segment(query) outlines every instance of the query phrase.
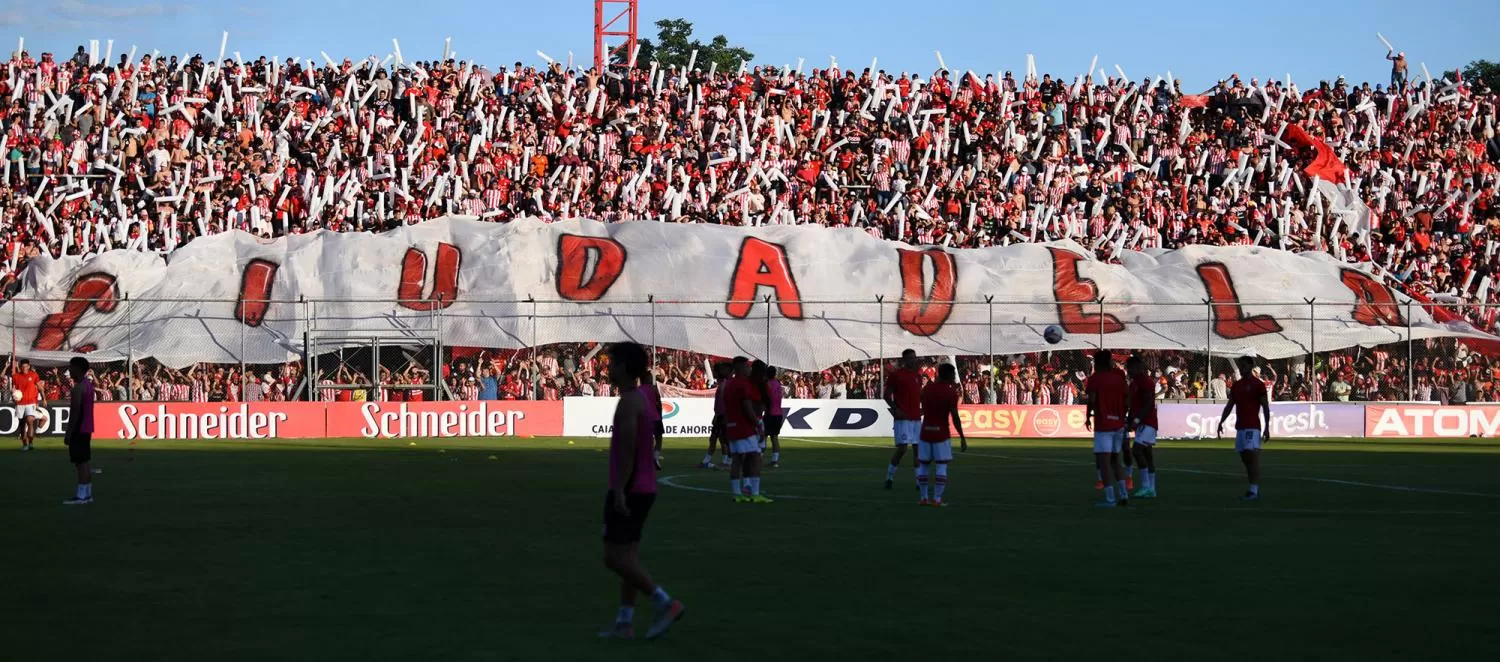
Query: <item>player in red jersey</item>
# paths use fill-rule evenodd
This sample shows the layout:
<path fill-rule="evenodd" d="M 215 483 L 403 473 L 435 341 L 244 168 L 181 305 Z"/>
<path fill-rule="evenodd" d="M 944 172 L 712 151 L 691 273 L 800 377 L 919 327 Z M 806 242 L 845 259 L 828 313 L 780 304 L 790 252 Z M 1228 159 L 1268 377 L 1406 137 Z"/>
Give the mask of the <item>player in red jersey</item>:
<path fill-rule="evenodd" d="M 885 484 L 886 489 L 891 489 L 898 468 L 908 446 L 917 444 L 920 436 L 921 420 L 921 399 L 922 377 L 918 369 L 918 361 L 914 349 L 906 349 L 902 353 L 898 368 L 890 373 L 886 384 L 884 397 L 894 418 L 894 439 L 896 448 L 889 463 Z M 914 468 L 920 459 L 914 456 Z"/>
<path fill-rule="evenodd" d="M 33 370 L 29 361 L 23 359 L 18 364 L 18 370 L 12 377 L 13 388 L 19 394 L 16 398 L 16 414 L 21 422 L 19 428 L 22 451 L 33 451 L 35 435 L 36 419 L 41 404 L 39 387 L 40 383 L 39 375 Z"/>
<path fill-rule="evenodd" d="M 1158 424 L 1155 396 L 1155 381 L 1146 370 L 1144 360 L 1138 355 L 1133 355 L 1126 361 L 1126 368 L 1129 378 L 1129 426 L 1134 432 L 1134 451 L 1136 464 L 1141 470 L 1142 486 L 1129 495 L 1136 498 L 1156 498 L 1155 486 L 1156 466 L 1154 460 L 1154 448 L 1156 444 Z"/>
<path fill-rule="evenodd" d="M 737 503 L 772 503 L 771 499 L 760 494 L 761 480 L 761 457 L 760 440 L 764 433 L 762 419 L 763 409 L 759 390 L 750 379 L 751 363 L 746 357 L 736 357 L 733 361 L 733 376 L 726 385 L 723 395 L 725 408 L 725 439 L 729 440 L 729 449 L 732 457 L 731 472 L 731 491 Z M 748 487 L 748 496 L 742 490 L 741 475 L 744 481 L 743 487 Z"/>
<path fill-rule="evenodd" d="M 921 393 L 922 425 L 917 453 L 919 465 L 916 472 L 920 495 L 919 505 L 939 507 L 947 506 L 943 499 L 948 477 L 948 465 L 953 459 L 949 421 L 960 437 L 962 451 L 967 452 L 967 442 L 960 419 L 958 406 L 960 401 L 956 369 L 953 365 L 946 363 L 939 365 L 936 381 L 924 386 Z M 933 498 L 929 500 L 927 468 L 934 463 L 935 467 Z"/>
<path fill-rule="evenodd" d="M 1087 399 L 1085 425 L 1094 435 L 1094 452 L 1098 471 L 1104 484 L 1105 500 L 1098 503 L 1100 507 L 1128 506 L 1128 493 L 1123 476 L 1123 468 L 1120 457 L 1126 426 L 1127 402 L 1127 383 L 1124 373 L 1116 368 L 1111 353 L 1107 350 L 1099 350 L 1094 356 L 1095 369 L 1084 385 Z"/>
<path fill-rule="evenodd" d="M 1246 469 L 1249 487 L 1242 499 L 1253 500 L 1259 499 L 1260 465 L 1260 451 L 1262 444 L 1270 440 L 1270 416 L 1269 401 L 1265 383 L 1254 375 L 1254 359 L 1243 355 L 1236 360 L 1240 376 L 1230 388 L 1229 397 L 1221 414 L 1217 436 L 1222 437 L 1223 428 L 1232 410 L 1236 413 L 1235 426 L 1236 431 L 1235 450 L 1240 456 Z"/>

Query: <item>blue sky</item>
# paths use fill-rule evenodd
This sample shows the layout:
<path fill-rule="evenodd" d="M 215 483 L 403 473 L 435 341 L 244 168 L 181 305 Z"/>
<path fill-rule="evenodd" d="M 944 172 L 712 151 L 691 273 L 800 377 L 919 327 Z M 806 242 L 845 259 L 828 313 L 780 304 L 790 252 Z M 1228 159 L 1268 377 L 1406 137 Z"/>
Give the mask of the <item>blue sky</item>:
<path fill-rule="evenodd" d="M 1134 79 L 1172 71 L 1190 89 L 1204 88 L 1232 72 L 1259 77 L 1292 75 L 1303 86 L 1342 74 L 1355 81 L 1384 82 L 1389 76 L 1377 30 L 1408 54 L 1416 74 L 1424 60 L 1435 75 L 1474 59 L 1499 60 L 1500 1 L 1401 2 L 1340 0 L 1228 3 L 1176 0 L 1147 3 L 1051 0 L 1025 3 L 941 0 L 915 2 L 826 0 L 641 0 L 641 37 L 654 36 L 656 19 L 683 17 L 693 22 L 700 40 L 721 33 L 755 53 L 757 63 L 825 66 L 831 54 L 845 67 L 863 68 L 876 56 L 882 69 L 932 72 L 939 49 L 949 66 L 983 72 L 1024 71 L 1026 52 L 1034 52 L 1041 73 L 1080 74 L 1097 52 L 1100 66 L 1112 74 L 1117 63 Z M 30 51 L 68 52 L 89 39 L 113 40 L 117 56 L 135 44 L 144 52 L 217 54 L 222 30 L 230 30 L 229 50 L 245 55 L 293 55 L 320 60 L 320 49 L 336 57 L 386 56 L 397 37 L 407 60 L 438 58 L 447 36 L 460 57 L 490 64 L 539 61 L 537 49 L 562 60 L 571 50 L 579 63 L 592 58 L 593 0 L 444 0 L 440 2 L 313 0 L 262 0 L 246 3 L 199 0 L 0 0 L 0 42 L 9 52 L 23 35 Z"/>

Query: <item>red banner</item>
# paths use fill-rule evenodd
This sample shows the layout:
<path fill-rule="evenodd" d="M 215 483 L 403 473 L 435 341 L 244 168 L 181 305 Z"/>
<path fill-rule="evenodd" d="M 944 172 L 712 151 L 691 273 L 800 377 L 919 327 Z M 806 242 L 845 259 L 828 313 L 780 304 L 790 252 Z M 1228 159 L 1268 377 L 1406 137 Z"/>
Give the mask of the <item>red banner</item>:
<path fill-rule="evenodd" d="M 1365 410 L 1365 437 L 1372 437 L 1458 438 L 1469 437 L 1500 437 L 1500 407 L 1478 405 L 1462 406 L 1414 405 L 1366 405 Z"/>
<path fill-rule="evenodd" d="M 163 440 L 241 440 L 322 438 L 326 436 L 326 405 L 322 403 L 123 403 L 110 402 L 95 404 L 94 413 L 94 439 Z"/>
<path fill-rule="evenodd" d="M 482 402 L 370 403 L 341 402 L 333 403 L 98 403 L 95 408 L 95 439 L 161 440 L 239 440 L 343 438 L 561 436 L 563 428 L 563 402 L 486 401 Z"/>
<path fill-rule="evenodd" d="M 959 413 L 966 435 L 975 438 L 1091 438 L 1093 434 L 1084 427 L 1085 409 L 1083 405 L 961 405 Z"/>
<path fill-rule="evenodd" d="M 559 401 L 478 401 L 468 402 L 376 403 L 332 403 L 327 406 L 327 436 L 331 438 L 472 437 L 505 437 L 560 436 L 563 432 L 563 403 Z"/>

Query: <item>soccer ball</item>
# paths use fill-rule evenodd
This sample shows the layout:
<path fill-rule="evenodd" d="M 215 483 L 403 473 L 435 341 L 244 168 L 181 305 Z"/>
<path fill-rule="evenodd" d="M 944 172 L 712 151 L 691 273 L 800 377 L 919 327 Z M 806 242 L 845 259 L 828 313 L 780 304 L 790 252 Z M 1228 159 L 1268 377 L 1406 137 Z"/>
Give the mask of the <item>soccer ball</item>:
<path fill-rule="evenodd" d="M 1063 330 L 1058 325 L 1050 325 L 1043 331 L 1043 338 L 1050 344 L 1056 344 L 1062 341 L 1064 334 Z"/>
<path fill-rule="evenodd" d="M 12 391 L 12 397 L 13 401 L 18 403 L 22 396 L 22 392 L 18 389 Z"/>

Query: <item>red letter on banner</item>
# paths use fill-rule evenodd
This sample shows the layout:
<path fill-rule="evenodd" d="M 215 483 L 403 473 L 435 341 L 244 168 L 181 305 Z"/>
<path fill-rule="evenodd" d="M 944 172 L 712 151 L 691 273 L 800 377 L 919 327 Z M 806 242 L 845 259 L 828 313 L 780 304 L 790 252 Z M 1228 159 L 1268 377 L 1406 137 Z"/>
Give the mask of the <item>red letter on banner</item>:
<path fill-rule="evenodd" d="M 238 300 L 235 310 L 235 317 L 243 323 L 252 327 L 258 327 L 263 323 L 265 315 L 269 308 L 275 277 L 280 265 L 263 259 L 253 259 L 244 266 Z"/>
<path fill-rule="evenodd" d="M 1271 315 L 1244 316 L 1233 281 L 1226 266 L 1221 263 L 1211 262 L 1198 265 L 1197 271 L 1213 305 L 1215 334 L 1227 339 L 1240 339 L 1253 336 L 1280 332 L 1284 329 Z"/>
<path fill-rule="evenodd" d="M 597 301 L 605 295 L 621 274 L 627 258 L 627 252 L 623 245 L 611 238 L 562 234 L 559 239 L 558 245 L 556 283 L 558 294 L 564 299 L 572 301 Z"/>
<path fill-rule="evenodd" d="M 412 310 L 425 311 L 447 308 L 455 302 L 458 294 L 458 280 L 462 254 L 456 246 L 446 243 L 439 243 L 437 249 L 436 267 L 433 276 L 434 283 L 431 294 L 424 297 L 427 267 L 427 258 L 424 251 L 409 247 L 403 258 L 401 278 L 397 295 L 399 305 Z"/>
<path fill-rule="evenodd" d="M 1049 248 L 1053 261 L 1054 276 L 1053 293 L 1056 300 L 1061 324 L 1066 332 L 1082 334 L 1115 333 L 1124 330 L 1124 325 L 1113 315 L 1084 311 L 1084 304 L 1094 303 L 1098 297 L 1098 287 L 1092 280 L 1080 278 L 1077 265 L 1082 258 L 1076 254 L 1060 248 Z"/>
<path fill-rule="evenodd" d="M 725 310 L 732 318 L 743 319 L 749 315 L 759 287 L 769 287 L 774 290 L 779 310 L 783 317 L 790 319 L 803 319 L 800 294 L 790 270 L 784 247 L 752 237 L 748 237 L 743 240 L 730 288 Z"/>
<path fill-rule="evenodd" d="M 80 276 L 69 290 L 68 298 L 60 312 L 47 315 L 42 322 L 31 349 L 42 351 L 59 351 L 64 349 L 69 335 L 85 312 L 91 308 L 99 313 L 111 313 L 116 309 L 117 299 L 114 289 L 117 278 L 111 275 L 97 273 Z"/>
<path fill-rule="evenodd" d="M 899 326 L 915 336 L 930 336 L 936 334 L 942 327 L 952 312 L 956 290 L 956 261 L 952 255 L 939 249 L 916 250 L 898 249 L 903 293 L 897 316 Z M 934 266 L 934 277 L 930 291 L 924 285 L 924 264 L 930 259 Z"/>
<path fill-rule="evenodd" d="M 1341 282 L 1356 295 L 1357 301 L 1351 316 L 1358 322 L 1367 326 L 1406 326 L 1407 322 L 1401 313 L 1400 306 L 1390 288 L 1364 273 L 1350 269 L 1341 269 Z"/>

